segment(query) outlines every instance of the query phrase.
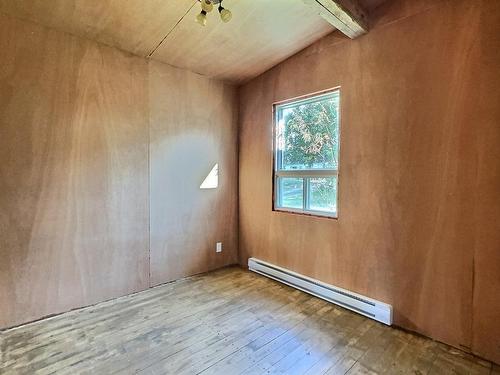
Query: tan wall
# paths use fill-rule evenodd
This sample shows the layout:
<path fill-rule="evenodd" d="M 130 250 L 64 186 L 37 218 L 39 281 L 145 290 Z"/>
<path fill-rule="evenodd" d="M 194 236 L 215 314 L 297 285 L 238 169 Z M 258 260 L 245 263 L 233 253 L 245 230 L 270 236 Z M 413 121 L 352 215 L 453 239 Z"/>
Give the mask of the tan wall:
<path fill-rule="evenodd" d="M 150 66 L 150 84 L 151 152 L 151 284 L 155 285 L 187 275 L 201 272 L 237 262 L 237 125 L 237 100 L 235 88 L 181 69 L 177 69 L 151 61 Z M 217 162 L 219 166 L 219 187 L 215 189 L 201 190 L 200 185 Z M 216 241 L 224 243 L 222 253 L 215 254 Z"/>
<path fill-rule="evenodd" d="M 500 215 L 500 78 L 499 74 L 500 54 L 500 1 L 391 1 L 374 15 L 375 25 L 371 33 L 352 41 L 334 33 L 245 85 L 240 92 L 240 259 L 243 264 L 252 256 L 392 304 L 396 324 L 500 362 L 500 228 L 498 222 Z M 341 128 L 339 220 L 272 212 L 272 103 L 341 85 Z"/>
<path fill-rule="evenodd" d="M 0 328 L 11 326 L 133 292 L 186 275 L 234 262 L 237 254 L 236 149 L 235 93 L 233 88 L 160 64 L 149 65 L 148 61 L 96 43 L 0 15 Z M 201 193 L 197 190 L 208 163 L 214 160 L 221 164 L 221 188 Z M 183 155 L 197 146 L 190 156 L 193 175 L 182 173 L 182 160 L 172 160 Z M 153 207 L 152 214 L 164 215 L 160 225 L 156 215 L 151 219 L 153 252 L 149 252 L 149 206 Z M 170 152 L 178 136 L 186 141 L 181 153 Z M 215 240 L 224 242 L 224 253 L 215 255 Z M 150 113 L 151 117 L 151 166 L 149 161 Z M 169 116 L 167 109 L 178 112 L 176 116 Z M 197 144 L 188 143 L 193 135 Z M 149 184 L 149 166 L 153 173 Z M 159 163 L 168 163 L 165 169 Z M 200 239 L 194 245 L 192 238 Z"/>

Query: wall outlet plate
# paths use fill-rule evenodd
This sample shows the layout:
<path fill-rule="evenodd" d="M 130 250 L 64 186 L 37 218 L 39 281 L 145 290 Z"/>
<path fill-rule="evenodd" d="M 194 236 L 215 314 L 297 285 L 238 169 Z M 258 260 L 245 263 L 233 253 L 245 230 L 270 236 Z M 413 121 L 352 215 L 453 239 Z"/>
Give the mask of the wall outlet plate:
<path fill-rule="evenodd" d="M 216 252 L 218 253 L 222 252 L 222 242 L 217 242 L 216 245 Z"/>

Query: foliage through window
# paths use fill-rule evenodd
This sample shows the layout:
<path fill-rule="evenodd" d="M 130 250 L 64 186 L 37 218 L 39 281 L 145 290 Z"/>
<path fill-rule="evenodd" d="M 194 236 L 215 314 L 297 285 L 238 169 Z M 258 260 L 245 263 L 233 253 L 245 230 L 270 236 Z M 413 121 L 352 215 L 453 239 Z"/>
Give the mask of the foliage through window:
<path fill-rule="evenodd" d="M 274 209 L 282 210 L 337 217 L 337 209 L 339 138 L 339 122 L 340 112 L 339 108 L 340 92 L 336 90 L 310 97 L 275 105 L 275 159 L 274 182 L 275 190 Z"/>

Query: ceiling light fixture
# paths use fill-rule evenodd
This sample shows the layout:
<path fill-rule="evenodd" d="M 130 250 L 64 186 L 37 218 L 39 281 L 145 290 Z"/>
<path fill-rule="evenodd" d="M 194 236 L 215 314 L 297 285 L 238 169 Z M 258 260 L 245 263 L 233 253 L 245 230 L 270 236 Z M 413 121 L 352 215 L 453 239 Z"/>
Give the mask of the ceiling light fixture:
<path fill-rule="evenodd" d="M 214 6 L 218 4 L 218 11 L 222 22 L 226 23 L 230 21 L 232 17 L 232 13 L 227 9 L 222 6 L 222 0 L 198 0 L 201 4 L 201 12 L 197 15 L 196 20 L 201 26 L 205 26 L 207 22 L 207 14 L 213 10 Z"/>

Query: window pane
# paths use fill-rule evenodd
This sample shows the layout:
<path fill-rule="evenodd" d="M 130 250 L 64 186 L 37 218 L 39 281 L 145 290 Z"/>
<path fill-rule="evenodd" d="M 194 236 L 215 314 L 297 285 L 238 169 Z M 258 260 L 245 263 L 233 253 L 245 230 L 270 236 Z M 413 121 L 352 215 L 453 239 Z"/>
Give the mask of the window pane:
<path fill-rule="evenodd" d="M 309 210 L 329 212 L 337 213 L 336 201 L 337 203 L 337 177 L 328 177 L 326 178 L 311 178 L 309 188 Z"/>
<path fill-rule="evenodd" d="M 277 107 L 278 133 L 278 145 L 280 153 L 279 169 L 285 170 L 304 169 L 338 169 L 338 144 L 339 136 L 338 132 L 339 114 L 339 95 L 337 91 L 329 94 Z"/>
<path fill-rule="evenodd" d="M 281 207 L 303 209 L 303 178 L 279 178 L 279 193 L 279 200 L 281 203 Z"/>

